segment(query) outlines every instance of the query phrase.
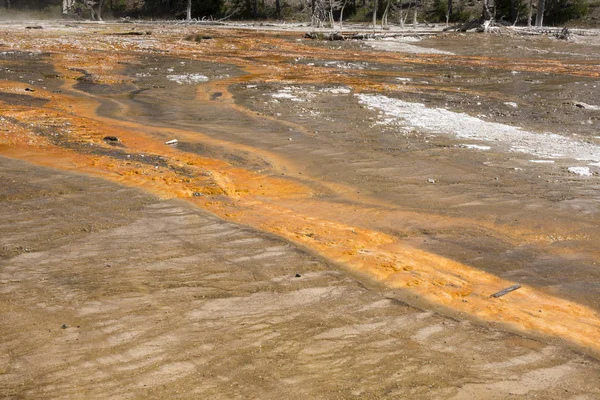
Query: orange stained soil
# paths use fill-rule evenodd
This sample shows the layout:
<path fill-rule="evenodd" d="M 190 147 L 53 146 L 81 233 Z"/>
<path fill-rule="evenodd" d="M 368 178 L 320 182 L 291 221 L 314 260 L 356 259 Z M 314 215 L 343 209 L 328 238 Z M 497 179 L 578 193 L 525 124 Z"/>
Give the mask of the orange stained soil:
<path fill-rule="evenodd" d="M 50 52 L 54 68 L 64 79 L 64 91 L 75 95 L 36 90 L 34 97 L 50 100 L 43 106 L 31 107 L 0 104 L 0 112 L 6 119 L 0 138 L 0 155 L 23 160 L 39 165 L 96 176 L 123 184 L 142 188 L 163 198 L 179 198 L 192 203 L 225 219 L 277 235 L 361 275 L 401 290 L 399 296 L 408 301 L 426 302 L 464 316 L 502 324 L 511 329 L 559 338 L 595 354 L 600 354 L 600 314 L 589 308 L 526 286 L 502 298 L 489 298 L 491 294 L 515 283 L 455 261 L 408 246 L 398 237 L 378 230 L 368 223 L 376 213 L 371 206 L 382 202 L 362 197 L 360 205 L 331 202 L 319 195 L 319 187 L 341 198 L 355 200 L 352 189 L 335 183 L 319 181 L 315 178 L 289 179 L 286 175 L 300 171 L 291 161 L 269 152 L 212 138 L 194 131 L 173 128 L 151 127 L 129 120 L 117 120 L 97 115 L 98 101 L 91 95 L 76 90 L 74 86 L 83 69 L 98 82 L 109 84 L 126 82 L 130 79 L 120 74 L 122 62 L 137 62 L 131 48 L 99 35 L 94 37 L 77 37 L 78 42 L 89 46 L 61 44 L 49 39 L 23 41 L 23 50 L 38 48 Z M 273 82 L 317 83 L 332 82 L 349 85 L 355 90 L 385 91 L 385 85 L 315 66 L 291 65 L 285 62 L 296 57 L 317 57 L 320 50 L 339 60 L 357 58 L 342 51 L 316 48 L 282 38 L 218 30 L 215 41 L 198 44 L 182 41 L 182 34 L 151 37 L 157 47 L 168 48 L 180 58 L 199 56 L 208 61 L 234 63 L 249 74 L 241 78 L 230 78 L 198 86 L 198 101 L 208 101 L 210 92 L 223 92 L 222 106 L 249 113 L 246 109 L 235 104 L 227 88 L 230 84 L 246 80 Z M 488 58 L 431 55 L 426 57 L 384 53 L 372 53 L 379 63 L 402 62 L 473 65 L 493 63 L 495 67 L 523 71 L 551 71 L 593 77 L 600 75 L 591 65 L 572 65 L 566 62 L 522 60 L 516 65 Z M 129 154 L 161 156 L 167 164 L 155 166 L 104 155 L 86 154 L 69 147 L 55 144 L 27 127 L 33 124 L 49 127 L 70 123 L 72 143 L 111 149 L 102 139 L 108 135 L 119 137 Z M 271 167 L 268 173 L 257 172 L 219 160 L 181 151 L 148 134 L 148 129 L 191 142 L 217 145 L 231 149 L 247 151 L 269 162 Z M 535 241 L 536 232 L 518 230 L 466 219 L 458 222 L 473 226 L 482 226 L 514 242 Z M 21 92 L 26 86 L 22 82 L 0 81 L 0 92 Z M 419 218 L 415 213 L 392 210 L 386 218 Z M 443 226 L 450 217 L 428 216 Z M 269 67 L 260 66 L 263 59 L 269 61 Z"/>

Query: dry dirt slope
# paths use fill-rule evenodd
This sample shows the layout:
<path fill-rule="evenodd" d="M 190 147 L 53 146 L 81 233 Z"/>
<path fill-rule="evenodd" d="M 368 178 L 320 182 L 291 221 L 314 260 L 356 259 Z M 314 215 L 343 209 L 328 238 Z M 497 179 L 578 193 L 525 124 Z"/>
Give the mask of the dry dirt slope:
<path fill-rule="evenodd" d="M 345 272 L 268 235 L 222 221 L 183 202 L 158 200 L 137 190 L 78 175 L 36 167 L 20 161 L 0 158 L 1 207 L 0 264 L 0 397 L 7 398 L 302 398 L 527 399 L 594 399 L 600 397 L 600 363 L 557 346 L 453 320 L 412 308 L 393 299 L 393 292 L 365 286 Z"/>

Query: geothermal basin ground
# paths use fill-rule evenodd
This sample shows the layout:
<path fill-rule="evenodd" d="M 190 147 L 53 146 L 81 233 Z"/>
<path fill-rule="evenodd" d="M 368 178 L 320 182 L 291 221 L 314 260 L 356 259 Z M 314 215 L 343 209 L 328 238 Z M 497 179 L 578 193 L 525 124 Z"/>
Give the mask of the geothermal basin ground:
<path fill-rule="evenodd" d="M 246 25 L 97 24 L 38 21 L 0 24 L 0 395 L 7 398 L 233 398 L 596 399 L 600 391 L 600 35 L 577 36 L 567 42 L 544 36 L 466 34 L 396 30 L 406 36 L 364 41 L 323 42 L 302 38 L 305 27 L 256 29 Z M 516 284 L 522 287 L 497 299 L 489 295 Z"/>

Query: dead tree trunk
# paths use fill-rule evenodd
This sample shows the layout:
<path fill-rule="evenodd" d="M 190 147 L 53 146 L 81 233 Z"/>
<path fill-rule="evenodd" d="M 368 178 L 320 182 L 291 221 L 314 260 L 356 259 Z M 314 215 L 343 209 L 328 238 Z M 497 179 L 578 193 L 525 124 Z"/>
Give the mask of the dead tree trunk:
<path fill-rule="evenodd" d="M 378 6 L 378 0 L 373 0 L 374 4 L 373 9 L 373 16 L 372 20 L 373 28 L 374 30 L 376 27 L 377 14 Z"/>
<path fill-rule="evenodd" d="M 392 2 L 392 0 L 387 0 L 386 6 L 383 14 L 381 23 L 382 29 L 388 26 L 388 19 L 389 9 Z"/>
<path fill-rule="evenodd" d="M 190 0 L 187 1 L 186 14 L 186 19 L 187 21 L 191 21 L 191 17 L 192 1 Z"/>
<path fill-rule="evenodd" d="M 490 10 L 489 0 L 484 0 L 483 3 L 482 17 L 483 21 L 488 21 L 492 19 L 492 14 Z"/>
<path fill-rule="evenodd" d="M 451 15 L 453 10 L 452 11 L 453 5 L 453 0 L 448 0 L 446 16 L 446 26 L 450 25 L 449 24 L 449 19 Z"/>
<path fill-rule="evenodd" d="M 87 7 L 90 12 L 91 18 L 92 20 L 101 21 L 102 21 L 102 9 L 104 1 L 105 0 L 96 0 L 98 1 L 90 0 L 84 0 L 83 4 Z M 96 4 L 99 7 L 95 8 Z"/>
<path fill-rule="evenodd" d="M 103 21 L 102 16 L 102 11 L 104 0 L 98 0 L 97 21 Z"/>
<path fill-rule="evenodd" d="M 531 27 L 532 18 L 533 10 L 533 0 L 530 0 L 528 7 L 528 8 L 527 27 Z"/>
<path fill-rule="evenodd" d="M 74 0 L 63 0 L 62 5 L 62 14 L 67 14 L 72 11 L 74 4 Z"/>
<path fill-rule="evenodd" d="M 344 1 L 341 7 L 339 20 L 339 24 L 340 32 L 343 28 L 343 20 L 344 10 L 348 0 L 344 0 Z"/>
<path fill-rule="evenodd" d="M 417 27 L 417 21 L 418 5 L 416 0 L 415 3 L 413 17 L 413 28 L 416 29 Z"/>
<path fill-rule="evenodd" d="M 545 0 L 538 0 L 537 8 L 536 21 L 536 26 L 540 26 L 539 27 L 543 26 L 543 17 L 545 9 Z"/>
<path fill-rule="evenodd" d="M 95 2 L 91 0 L 86 0 L 84 3 L 87 8 L 89 9 L 91 18 L 92 20 L 96 20 L 96 13 L 94 9 Z"/>
<path fill-rule="evenodd" d="M 400 0 L 399 3 L 399 23 L 401 28 L 404 28 L 405 23 L 407 15 L 408 15 L 408 10 L 405 14 L 403 11 L 403 7 L 402 0 Z"/>
<path fill-rule="evenodd" d="M 335 28 L 335 23 L 333 13 L 335 5 L 335 0 L 330 0 L 330 4 L 328 12 L 329 19 L 330 25 L 330 27 L 333 31 Z"/>

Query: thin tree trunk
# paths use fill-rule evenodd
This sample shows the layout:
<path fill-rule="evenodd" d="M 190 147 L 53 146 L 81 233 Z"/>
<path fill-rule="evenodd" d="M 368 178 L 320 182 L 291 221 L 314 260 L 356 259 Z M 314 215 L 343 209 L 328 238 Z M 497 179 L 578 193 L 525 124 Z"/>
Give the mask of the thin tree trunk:
<path fill-rule="evenodd" d="M 344 1 L 341 8 L 339 20 L 339 26 L 341 32 L 343 29 L 343 20 L 344 10 L 348 0 L 344 0 Z"/>
<path fill-rule="evenodd" d="M 104 0 L 98 0 L 98 4 L 97 19 L 99 21 L 103 21 L 102 16 L 102 9 Z"/>
<path fill-rule="evenodd" d="M 448 0 L 447 6 L 446 21 L 446 26 L 450 25 L 449 24 L 449 19 L 451 15 L 453 10 L 452 11 L 453 5 L 453 0 Z"/>
<path fill-rule="evenodd" d="M 276 0 L 275 2 L 276 10 L 276 17 L 277 19 L 281 19 L 281 7 L 280 0 Z"/>
<path fill-rule="evenodd" d="M 536 22 L 536 26 L 543 26 L 543 19 L 545 8 L 545 0 L 538 0 L 537 9 Z"/>
<path fill-rule="evenodd" d="M 190 0 L 187 1 L 186 15 L 186 19 L 187 21 L 191 21 L 191 17 L 192 1 Z"/>
<path fill-rule="evenodd" d="M 335 27 L 334 23 L 333 10 L 333 0 L 330 0 L 330 6 L 328 11 L 330 26 L 330 27 L 333 31 Z"/>
<path fill-rule="evenodd" d="M 373 25 L 373 29 L 377 28 L 376 27 L 377 14 L 378 6 L 378 0 L 374 0 L 373 15 L 373 19 L 372 21 Z"/>
<path fill-rule="evenodd" d="M 388 16 L 389 10 L 391 3 L 392 0 L 387 0 L 386 6 L 384 12 L 382 16 L 382 21 L 381 23 L 382 29 L 386 26 L 388 25 Z"/>
<path fill-rule="evenodd" d="M 91 20 L 96 20 L 96 13 L 94 7 L 95 3 L 93 2 L 95 1 L 87 0 L 85 4 L 88 8 L 90 12 L 91 18 Z"/>
<path fill-rule="evenodd" d="M 399 23 L 401 28 L 404 28 L 404 24 L 403 7 L 402 0 L 399 0 Z"/>
<path fill-rule="evenodd" d="M 413 17 L 413 28 L 416 29 L 417 27 L 417 14 L 418 10 L 417 3 L 415 0 L 415 3 Z"/>
<path fill-rule="evenodd" d="M 532 18 L 533 10 L 533 0 L 530 0 L 528 7 L 528 11 L 527 24 L 528 27 L 531 27 Z"/>

